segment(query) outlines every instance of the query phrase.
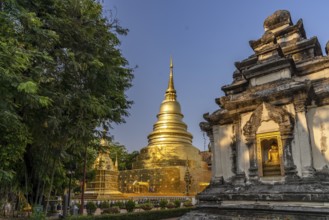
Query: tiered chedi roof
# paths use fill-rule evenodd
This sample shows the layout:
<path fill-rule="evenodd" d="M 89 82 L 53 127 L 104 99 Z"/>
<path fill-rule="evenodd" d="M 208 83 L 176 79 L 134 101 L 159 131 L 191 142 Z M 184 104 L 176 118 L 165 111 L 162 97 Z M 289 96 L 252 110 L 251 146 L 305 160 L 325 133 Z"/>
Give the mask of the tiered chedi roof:
<path fill-rule="evenodd" d="M 148 145 L 141 149 L 140 153 L 133 164 L 132 170 L 121 171 L 119 177 L 119 189 L 125 193 L 173 195 L 183 195 L 187 194 L 194 195 L 204 189 L 209 182 L 211 174 L 206 162 L 202 160 L 199 150 L 192 145 L 192 136 L 187 130 L 187 126 L 183 121 L 183 116 L 180 105 L 176 98 L 176 91 L 174 86 L 173 65 L 172 60 L 170 62 L 170 70 L 168 87 L 165 93 L 165 98 L 161 104 L 159 113 L 157 115 L 157 122 L 153 125 L 153 130 L 148 136 Z M 187 170 L 192 180 L 186 181 L 186 174 Z"/>
<path fill-rule="evenodd" d="M 165 97 L 160 107 L 159 113 L 157 115 L 157 121 L 153 127 L 153 131 L 148 136 L 148 146 L 142 149 L 136 161 L 133 165 L 134 169 L 150 168 L 172 166 L 185 166 L 187 158 L 194 168 L 199 167 L 206 168 L 206 163 L 202 159 L 198 149 L 192 145 L 192 134 L 187 131 L 187 125 L 182 120 L 184 116 L 182 114 L 180 105 L 177 99 L 176 91 L 174 86 L 173 63 L 171 58 L 170 63 L 170 70 L 168 87 L 165 93 Z"/>
<path fill-rule="evenodd" d="M 245 219 L 287 218 L 302 219 L 309 217 L 313 219 L 322 219 L 329 215 L 328 208 L 319 204 L 329 200 L 329 173 L 328 169 L 329 153 L 329 140 L 327 136 L 329 132 L 329 46 L 328 42 L 325 49 L 327 56 L 323 55 L 317 37 L 307 38 L 301 18 L 294 24 L 288 11 L 279 10 L 264 20 L 264 33 L 259 39 L 248 42 L 254 53 L 246 59 L 235 63 L 236 69 L 233 74 L 233 82 L 222 87 L 225 95 L 216 99 L 219 109 L 211 114 L 207 113 L 204 116 L 205 122 L 200 123 L 201 130 L 206 131 L 211 141 L 211 146 L 213 154 L 212 179 L 210 186 L 198 196 L 200 206 L 197 211 L 180 219 L 192 219 L 196 218 L 211 219 L 229 219 L 238 215 Z M 270 156 L 273 144 L 278 144 L 276 154 L 279 154 L 279 161 L 280 171 L 270 175 L 264 171 L 272 171 Z"/>

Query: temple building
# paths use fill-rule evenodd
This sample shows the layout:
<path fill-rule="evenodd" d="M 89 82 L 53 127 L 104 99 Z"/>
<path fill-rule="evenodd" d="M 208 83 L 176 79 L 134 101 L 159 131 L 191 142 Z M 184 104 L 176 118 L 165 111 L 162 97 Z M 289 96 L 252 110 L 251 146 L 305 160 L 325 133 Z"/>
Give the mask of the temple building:
<path fill-rule="evenodd" d="M 173 68 L 172 60 L 170 66 L 170 74 L 168 87 L 165 93 L 165 98 L 160 106 L 160 110 L 157 116 L 157 122 L 153 125 L 153 130 L 148 136 L 148 146 L 141 149 L 140 154 L 137 159 L 133 164 L 133 170 L 120 171 L 119 178 L 119 190 L 124 193 L 138 193 L 149 194 L 147 193 L 166 195 L 174 194 L 179 195 L 194 195 L 202 190 L 209 184 L 211 173 L 208 169 L 208 164 L 203 160 L 199 150 L 192 145 L 192 134 L 187 131 L 187 125 L 182 121 L 183 117 L 180 105 L 176 98 L 176 91 L 174 87 Z"/>
<path fill-rule="evenodd" d="M 211 114 L 204 114 L 205 122 L 200 123 L 200 128 L 208 134 L 213 155 L 212 168 L 212 179 L 208 188 L 198 196 L 199 202 L 199 210 L 188 214 L 181 219 L 219 219 L 240 216 L 240 219 L 308 219 L 327 219 L 329 214 L 328 202 L 329 198 L 329 170 L 328 166 L 329 156 L 329 41 L 324 49 L 328 55 L 324 56 L 317 37 L 307 38 L 302 19 L 293 24 L 289 11 L 279 10 L 264 20 L 265 33 L 259 39 L 248 42 L 254 53 L 246 59 L 235 63 L 236 69 L 233 74 L 233 83 L 221 87 L 225 95 L 216 99 L 219 109 Z"/>
<path fill-rule="evenodd" d="M 94 180 L 86 184 L 86 188 L 85 197 L 88 200 L 96 200 L 119 199 L 123 199 L 124 195 L 118 191 L 118 178 L 119 174 L 118 167 L 118 162 L 116 158 L 115 164 L 112 160 L 108 151 L 100 151 L 94 163 L 94 167 L 96 174 Z M 107 142 L 105 139 L 101 139 L 100 144 L 103 146 L 107 146 Z"/>

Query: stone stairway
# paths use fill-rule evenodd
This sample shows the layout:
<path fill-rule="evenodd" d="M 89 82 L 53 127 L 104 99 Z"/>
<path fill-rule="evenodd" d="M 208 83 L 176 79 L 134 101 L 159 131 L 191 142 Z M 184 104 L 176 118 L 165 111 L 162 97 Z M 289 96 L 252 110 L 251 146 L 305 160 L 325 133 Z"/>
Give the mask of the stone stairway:
<path fill-rule="evenodd" d="M 263 176 L 280 176 L 281 174 L 280 164 L 277 165 L 265 164 L 263 166 Z"/>

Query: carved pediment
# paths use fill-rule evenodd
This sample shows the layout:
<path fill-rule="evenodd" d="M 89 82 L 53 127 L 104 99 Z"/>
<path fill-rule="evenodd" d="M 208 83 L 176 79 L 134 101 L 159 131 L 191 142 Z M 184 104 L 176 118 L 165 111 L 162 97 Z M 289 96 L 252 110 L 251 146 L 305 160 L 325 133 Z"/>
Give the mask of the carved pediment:
<path fill-rule="evenodd" d="M 285 135 L 289 135 L 293 132 L 294 124 L 293 116 L 287 111 L 284 108 L 271 105 L 271 104 L 264 102 L 262 104 L 258 106 L 254 112 L 252 114 L 250 118 L 243 128 L 243 132 L 246 137 L 247 141 L 249 142 L 254 140 L 256 133 L 262 122 L 268 121 L 272 120 L 279 125 L 279 127 L 281 134 Z"/>

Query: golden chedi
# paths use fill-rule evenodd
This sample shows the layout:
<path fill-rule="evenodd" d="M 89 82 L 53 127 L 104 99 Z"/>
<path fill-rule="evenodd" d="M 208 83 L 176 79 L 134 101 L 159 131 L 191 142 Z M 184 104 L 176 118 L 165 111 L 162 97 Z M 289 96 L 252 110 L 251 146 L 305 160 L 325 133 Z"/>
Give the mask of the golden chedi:
<path fill-rule="evenodd" d="M 148 136 L 148 146 L 142 149 L 137 159 L 133 164 L 133 169 L 128 171 L 121 171 L 119 178 L 119 191 L 127 193 L 155 193 L 166 194 L 170 193 L 179 194 L 195 194 L 203 190 L 210 180 L 210 171 L 208 170 L 207 163 L 203 161 L 198 149 L 192 145 L 192 140 L 193 136 L 187 130 L 187 125 L 182 121 L 183 117 L 180 105 L 176 98 L 176 91 L 174 87 L 173 70 L 173 65 L 171 60 L 170 67 L 170 75 L 168 87 L 165 94 L 165 98 L 160 106 L 160 110 L 157 116 L 158 120 L 153 126 L 153 130 Z M 187 181 L 184 179 L 187 169 L 190 174 L 191 180 Z M 186 182 L 190 182 L 190 186 L 186 188 Z"/>
<path fill-rule="evenodd" d="M 108 151 L 100 151 L 94 163 L 94 167 L 96 174 L 94 180 L 88 183 L 87 183 L 85 196 L 87 200 L 91 200 L 98 199 L 96 200 L 112 199 L 114 198 L 119 199 L 123 198 L 123 194 L 118 191 L 118 178 L 119 174 L 118 167 L 118 161 L 113 162 Z M 107 142 L 105 139 L 101 139 L 101 146 L 107 146 Z"/>

